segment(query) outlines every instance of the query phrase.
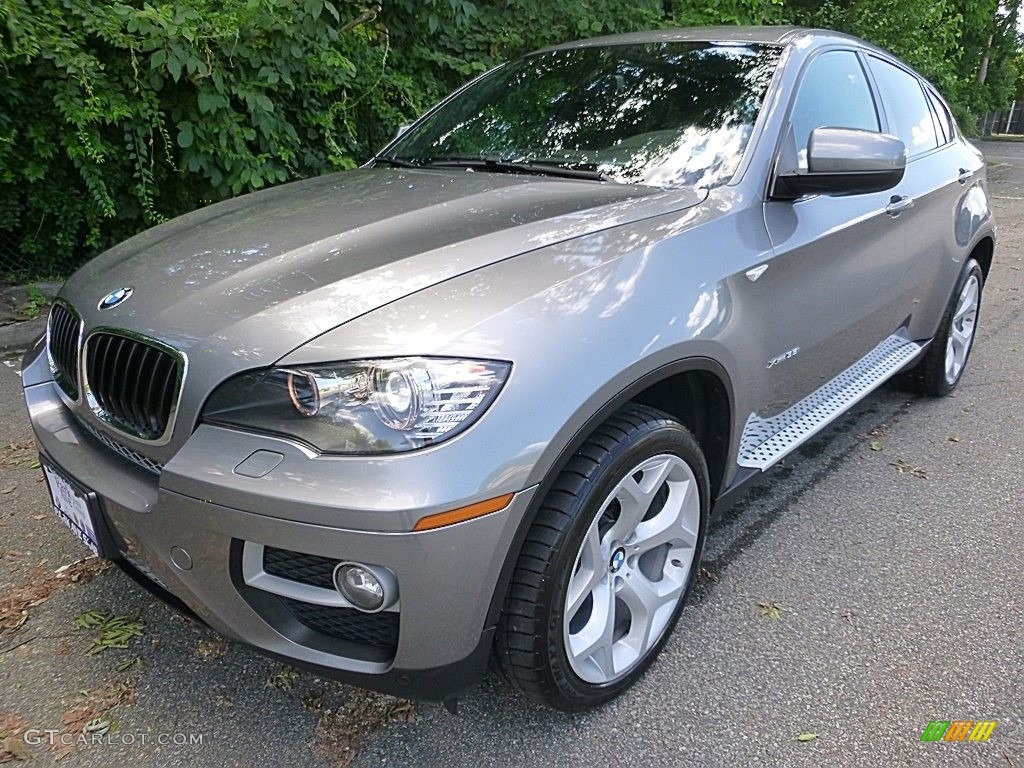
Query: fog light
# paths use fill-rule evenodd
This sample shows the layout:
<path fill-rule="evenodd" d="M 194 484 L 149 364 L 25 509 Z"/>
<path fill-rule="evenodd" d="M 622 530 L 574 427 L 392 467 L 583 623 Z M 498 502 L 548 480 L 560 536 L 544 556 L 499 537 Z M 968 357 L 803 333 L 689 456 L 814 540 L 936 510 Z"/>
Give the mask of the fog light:
<path fill-rule="evenodd" d="M 361 610 L 369 612 L 375 612 L 381 610 L 389 596 L 382 580 L 369 568 L 357 563 L 344 562 L 336 566 L 333 577 L 336 588 L 348 601 Z"/>

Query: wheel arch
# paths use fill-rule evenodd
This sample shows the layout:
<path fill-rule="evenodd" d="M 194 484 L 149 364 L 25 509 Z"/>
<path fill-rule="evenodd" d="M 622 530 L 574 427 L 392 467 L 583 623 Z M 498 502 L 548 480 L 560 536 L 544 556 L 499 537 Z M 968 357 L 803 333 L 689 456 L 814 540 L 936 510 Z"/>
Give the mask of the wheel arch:
<path fill-rule="evenodd" d="M 713 358 L 691 356 L 654 369 L 621 390 L 612 398 L 594 410 L 584 423 L 560 449 L 534 494 L 504 560 L 487 615 L 485 628 L 496 624 L 505 601 L 513 572 L 527 534 L 536 517 L 545 497 L 559 474 L 574 454 L 593 432 L 617 410 L 628 403 L 635 402 L 663 410 L 684 424 L 694 435 L 705 454 L 708 465 L 712 497 L 709 501 L 713 509 L 716 496 L 723 490 L 728 467 L 734 414 L 734 394 L 731 380 L 725 368 Z M 707 408 L 715 408 L 716 414 L 705 413 Z M 698 399 L 702 408 L 693 399 Z"/>
<path fill-rule="evenodd" d="M 991 234 L 986 234 L 975 244 L 968 257 L 976 259 L 981 267 L 984 280 L 987 282 L 989 273 L 993 260 L 995 243 Z"/>

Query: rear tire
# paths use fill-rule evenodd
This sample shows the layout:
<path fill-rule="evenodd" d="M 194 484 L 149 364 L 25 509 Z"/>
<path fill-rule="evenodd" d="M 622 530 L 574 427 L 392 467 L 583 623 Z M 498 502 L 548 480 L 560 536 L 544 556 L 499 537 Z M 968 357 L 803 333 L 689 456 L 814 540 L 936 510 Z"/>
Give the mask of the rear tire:
<path fill-rule="evenodd" d="M 984 283 L 984 275 L 978 262 L 971 258 L 965 263 L 940 323 L 939 330 L 924 355 L 914 367 L 898 376 L 895 382 L 901 387 L 910 391 L 936 397 L 947 395 L 958 385 L 968 362 L 976 332 Z"/>
<path fill-rule="evenodd" d="M 521 551 L 497 632 L 496 657 L 507 679 L 527 695 L 559 710 L 578 711 L 600 706 L 631 686 L 653 662 L 670 635 L 698 573 L 709 509 L 709 486 L 706 462 L 695 439 L 681 424 L 653 408 L 630 404 L 599 427 L 567 464 L 546 496 Z"/>

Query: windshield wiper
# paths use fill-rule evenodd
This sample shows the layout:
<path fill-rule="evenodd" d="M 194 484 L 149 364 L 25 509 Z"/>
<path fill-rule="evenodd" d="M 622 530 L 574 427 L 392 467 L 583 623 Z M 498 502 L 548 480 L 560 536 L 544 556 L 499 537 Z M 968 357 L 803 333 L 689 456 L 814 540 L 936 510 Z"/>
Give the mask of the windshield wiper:
<path fill-rule="evenodd" d="M 576 168 L 547 162 L 525 162 L 507 161 L 495 158 L 437 158 L 423 161 L 422 167 L 446 167 L 467 168 L 475 170 L 540 175 L 600 181 L 605 181 L 609 180 L 607 176 L 599 171 Z"/>
<path fill-rule="evenodd" d="M 384 164 L 402 168 L 418 168 L 423 167 L 418 163 L 414 162 L 397 157 L 379 156 L 371 158 L 371 162 Z"/>

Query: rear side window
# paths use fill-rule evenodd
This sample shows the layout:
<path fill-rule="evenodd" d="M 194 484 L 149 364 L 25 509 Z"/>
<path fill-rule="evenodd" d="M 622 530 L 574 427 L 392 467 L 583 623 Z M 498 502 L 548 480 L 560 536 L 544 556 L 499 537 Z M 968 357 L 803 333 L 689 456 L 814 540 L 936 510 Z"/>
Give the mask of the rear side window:
<path fill-rule="evenodd" d="M 869 65 L 877 83 L 886 111 L 890 118 L 890 129 L 905 143 L 908 157 L 914 157 L 937 147 L 939 143 L 930 108 L 919 80 L 907 72 L 872 55 L 869 59 Z"/>
<path fill-rule="evenodd" d="M 952 118 L 948 110 L 940 99 L 932 92 L 926 89 L 926 93 L 936 117 L 938 137 L 941 144 L 948 143 L 955 135 Z"/>
<path fill-rule="evenodd" d="M 806 152 L 811 132 L 819 127 L 849 128 L 879 131 L 880 125 L 874 101 L 859 59 L 854 52 L 838 50 L 825 52 L 814 59 L 808 66 L 799 85 L 791 116 L 791 125 L 801 168 L 806 168 Z"/>

